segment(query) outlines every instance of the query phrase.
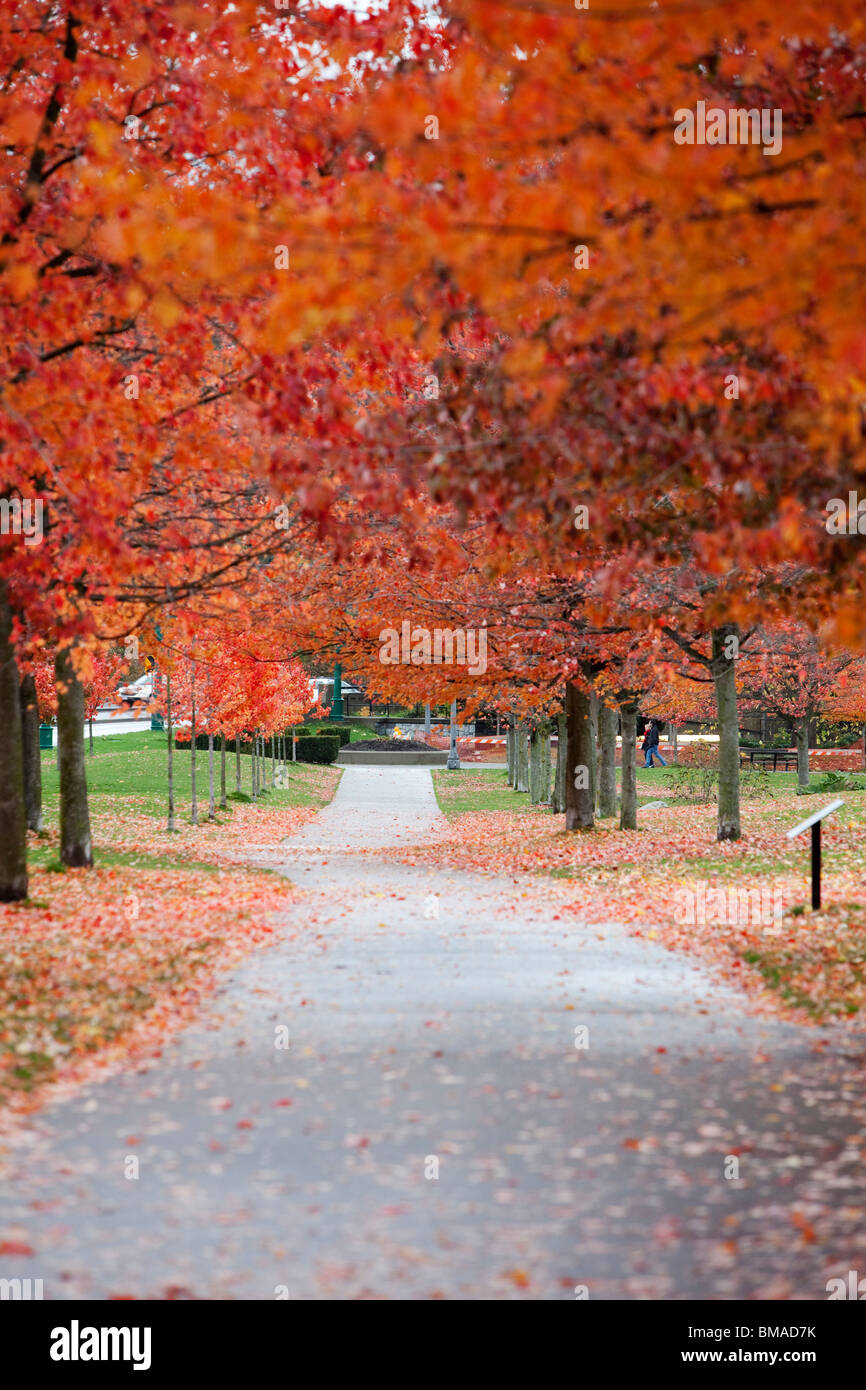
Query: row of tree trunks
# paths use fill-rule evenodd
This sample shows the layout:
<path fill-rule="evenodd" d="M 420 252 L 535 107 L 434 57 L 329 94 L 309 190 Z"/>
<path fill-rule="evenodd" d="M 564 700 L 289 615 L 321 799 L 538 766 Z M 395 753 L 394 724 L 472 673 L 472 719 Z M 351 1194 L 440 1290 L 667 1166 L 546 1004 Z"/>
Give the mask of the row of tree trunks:
<path fill-rule="evenodd" d="M 616 755 L 617 710 L 600 703 L 595 695 L 586 692 L 575 682 L 566 683 L 566 707 L 558 722 L 558 751 L 552 799 L 553 812 L 566 814 L 566 830 L 593 828 L 595 812 L 603 819 L 616 815 Z M 719 791 L 717 839 L 740 839 L 739 740 L 735 668 L 739 639 L 736 624 L 728 624 L 713 630 L 710 665 L 715 687 L 719 728 Z M 546 773 L 542 766 L 546 755 L 549 761 L 549 729 L 534 728 L 528 740 L 525 721 L 509 719 L 507 734 L 508 783 L 519 791 L 529 791 L 533 805 L 547 799 L 550 783 L 549 762 Z M 630 699 L 619 706 L 622 734 L 622 760 L 620 826 L 624 829 L 637 829 L 636 727 L 638 703 Z M 798 789 L 808 788 L 808 724 L 804 719 L 797 727 Z M 674 762 L 678 760 L 674 727 Z"/>
<path fill-rule="evenodd" d="M 529 786 L 531 804 L 548 804 L 550 797 L 551 758 L 550 753 L 550 725 L 545 721 L 532 728 L 529 741 Z"/>

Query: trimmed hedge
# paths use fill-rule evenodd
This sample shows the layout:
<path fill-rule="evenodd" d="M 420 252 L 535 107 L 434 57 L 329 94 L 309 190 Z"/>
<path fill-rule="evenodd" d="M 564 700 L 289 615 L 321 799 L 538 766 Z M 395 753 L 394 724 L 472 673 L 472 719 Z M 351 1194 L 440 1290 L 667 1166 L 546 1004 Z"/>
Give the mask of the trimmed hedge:
<path fill-rule="evenodd" d="M 189 730 L 176 733 L 174 739 L 176 749 L 189 752 L 190 744 Z M 248 735 L 240 739 L 240 749 L 242 754 L 249 755 L 253 753 L 253 741 Z M 198 733 L 196 737 L 196 751 L 208 751 L 208 735 Z M 235 756 L 235 748 L 236 740 L 229 737 L 226 741 L 226 751 L 227 755 Z M 268 735 L 265 741 L 265 755 L 269 760 L 271 756 L 271 739 Z M 214 749 L 217 754 L 221 747 L 221 735 L 214 734 Z M 287 756 L 291 757 L 291 739 L 289 734 L 287 742 Z"/>
<path fill-rule="evenodd" d="M 190 735 L 188 730 L 174 735 L 175 748 L 186 751 L 190 750 Z M 196 751 L 206 751 L 209 745 L 207 734 L 197 733 L 196 738 Z M 221 735 L 214 734 L 214 751 L 219 753 L 221 746 Z M 227 742 L 227 750 L 234 747 L 233 739 Z M 245 747 L 242 751 L 248 751 Z"/>
<path fill-rule="evenodd" d="M 328 737 L 335 736 L 339 737 L 341 747 L 345 746 L 350 743 L 351 735 L 351 728 L 348 726 L 335 725 L 325 728 L 321 728 L 316 731 L 316 736 L 323 736 Z"/>
<path fill-rule="evenodd" d="M 329 734 L 300 738 L 296 742 L 296 757 L 299 762 L 329 764 L 335 761 L 339 753 L 341 745 L 339 737 Z"/>

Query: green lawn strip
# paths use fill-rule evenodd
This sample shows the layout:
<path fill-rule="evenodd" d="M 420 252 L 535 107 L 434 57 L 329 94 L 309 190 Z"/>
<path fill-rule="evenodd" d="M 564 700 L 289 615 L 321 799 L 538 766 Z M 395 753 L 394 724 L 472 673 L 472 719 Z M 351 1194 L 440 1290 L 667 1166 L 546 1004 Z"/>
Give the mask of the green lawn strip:
<path fill-rule="evenodd" d="M 146 869 L 199 870 L 218 873 L 223 866 L 203 861 L 179 859 L 168 853 L 162 857 L 130 851 L 120 851 L 94 844 L 94 860 L 97 867 L 129 866 Z M 66 867 L 57 859 L 57 847 L 49 844 L 35 844 L 31 843 L 28 849 L 28 862 L 35 867 L 46 868 L 53 872 L 66 872 Z"/>
<path fill-rule="evenodd" d="M 147 731 L 140 733 L 103 736 L 94 740 L 94 753 L 85 757 L 88 788 L 94 799 L 101 797 L 123 797 L 130 808 L 155 817 L 165 816 L 167 811 L 167 749 L 165 732 Z M 321 777 L 319 765 L 288 762 L 287 767 L 288 788 L 269 788 L 262 804 L 273 806 L 321 807 L 329 801 L 336 787 L 336 779 L 330 789 Z M 176 812 L 179 817 L 188 816 L 191 791 L 191 757 L 189 748 L 174 748 L 174 788 Z M 56 811 L 59 788 L 55 750 L 44 750 L 42 756 L 43 797 L 46 811 Z M 209 794 L 209 756 L 207 750 L 198 750 L 196 756 L 196 787 L 199 807 L 207 807 Z M 249 798 L 251 787 L 251 756 L 241 755 L 241 792 Z M 234 794 L 236 783 L 235 754 L 226 754 L 226 788 L 229 795 Z M 219 801 L 220 755 L 218 747 L 214 754 L 215 794 Z M 267 776 L 271 777 L 271 762 L 268 758 Z"/>
<path fill-rule="evenodd" d="M 434 769 L 432 773 L 435 793 L 440 810 L 450 820 L 471 812 L 496 811 L 506 810 L 521 813 L 537 810 L 539 815 L 546 814 L 539 808 L 533 808 L 526 793 L 519 793 L 508 786 L 506 772 L 499 770 L 487 770 L 477 767 L 465 767 L 451 773 L 445 769 Z"/>

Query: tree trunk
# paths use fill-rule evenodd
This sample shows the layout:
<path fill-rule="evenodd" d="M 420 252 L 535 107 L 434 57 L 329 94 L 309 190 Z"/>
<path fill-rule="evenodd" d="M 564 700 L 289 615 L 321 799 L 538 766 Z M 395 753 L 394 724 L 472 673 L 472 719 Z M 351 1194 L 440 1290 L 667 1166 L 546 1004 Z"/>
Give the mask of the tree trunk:
<path fill-rule="evenodd" d="M 516 750 L 514 725 L 510 715 L 509 717 L 506 734 L 507 780 L 509 787 L 516 787 Z M 864 730 L 864 750 L 866 750 L 866 729 Z"/>
<path fill-rule="evenodd" d="M 275 734 L 272 734 L 272 746 L 271 750 L 272 762 L 272 786 L 276 786 L 276 738 Z"/>
<path fill-rule="evenodd" d="M 220 780 L 220 809 L 227 809 L 226 788 L 226 736 L 224 731 L 221 735 L 221 757 Z"/>
<path fill-rule="evenodd" d="M 567 759 L 567 722 L 566 715 L 564 711 L 558 714 L 557 723 L 558 731 L 557 754 L 553 794 L 553 810 L 555 814 L 563 814 L 566 808 L 565 797 L 565 782 Z"/>
<path fill-rule="evenodd" d="M 549 804 L 551 797 L 551 723 L 546 722 L 541 732 L 541 794 L 540 801 L 545 804 Z"/>
<path fill-rule="evenodd" d="M 796 731 L 798 785 L 798 793 L 808 791 L 810 778 L 809 763 L 809 720 L 807 715 L 797 721 Z"/>
<path fill-rule="evenodd" d="M 591 776 L 591 765 L 594 755 L 594 748 L 592 743 L 589 696 L 575 682 L 569 681 L 566 688 L 566 709 L 568 736 L 565 788 L 566 800 L 566 830 L 580 830 L 592 828 L 594 824 Z"/>
<path fill-rule="evenodd" d="M 597 813 L 598 803 L 598 766 L 600 751 L 598 744 L 599 729 L 598 724 L 599 698 L 595 690 L 591 690 L 589 697 L 590 734 L 592 755 L 590 761 L 590 784 L 593 810 Z"/>
<path fill-rule="evenodd" d="M 636 737 L 636 727 L 637 707 L 636 703 L 627 703 L 620 707 L 622 730 L 621 800 L 620 829 L 637 829 Z"/>
<path fill-rule="evenodd" d="M 198 815 L 196 781 L 196 716 L 195 693 L 195 666 L 193 661 L 191 679 L 191 822 L 193 826 L 198 826 Z"/>
<path fill-rule="evenodd" d="M 91 716 L 88 720 L 89 732 L 89 755 L 93 756 L 94 750 L 93 721 Z"/>
<path fill-rule="evenodd" d="M 167 696 L 167 715 L 168 759 L 168 812 L 167 831 L 172 832 L 176 830 L 175 821 L 174 779 L 173 759 L 174 743 L 172 724 L 170 676 L 167 676 L 166 682 Z"/>
<path fill-rule="evenodd" d="M 599 728 L 600 742 L 598 812 L 601 818 L 616 816 L 616 765 L 615 760 L 617 724 L 617 711 L 612 707 L 602 704 L 599 711 Z"/>
<path fill-rule="evenodd" d="M 540 789 L 541 772 L 540 765 L 540 732 L 537 727 L 533 727 L 530 732 L 529 739 L 529 793 L 531 804 L 536 805 L 541 798 Z"/>
<path fill-rule="evenodd" d="M 22 677 L 20 687 L 21 730 L 23 757 L 24 790 L 27 828 L 40 833 L 43 828 L 41 766 L 41 753 L 39 743 L 39 719 L 38 701 L 35 680 L 31 673 Z"/>
<path fill-rule="evenodd" d="M 678 765 L 678 732 L 676 723 L 671 723 L 671 730 L 672 761 L 674 765 Z"/>
<path fill-rule="evenodd" d="M 737 698 L 735 680 L 735 657 L 726 653 L 728 639 L 738 635 L 737 624 L 724 624 L 712 632 L 712 659 L 711 666 L 715 687 L 720 740 L 719 745 L 719 782 L 717 840 L 738 840 L 741 835 L 739 781 L 739 744 Z"/>
<path fill-rule="evenodd" d="M 71 867 L 93 867 L 92 845 L 87 792 L 84 749 L 84 690 L 72 664 L 70 647 L 58 649 L 55 661 L 60 782 L 60 861 Z"/>
<path fill-rule="evenodd" d="M 235 740 L 235 761 L 236 783 L 236 792 L 241 794 L 242 788 L 241 759 L 241 752 L 240 747 L 241 737 L 239 733 L 236 733 Z"/>
<path fill-rule="evenodd" d="M 516 776 L 517 780 L 516 791 L 521 792 L 528 792 L 529 757 L 528 748 L 528 738 L 525 720 L 521 719 L 517 722 L 516 731 Z"/>
<path fill-rule="evenodd" d="M 296 748 L 296 740 L 295 729 L 293 725 L 291 732 L 292 748 L 292 760 L 294 764 L 297 761 Z"/>
<path fill-rule="evenodd" d="M 26 854 L 26 830 L 27 826 L 22 748 L 21 693 L 15 650 L 12 640 L 12 616 L 5 582 L 0 581 L 0 901 L 18 901 L 26 898 L 28 889 Z"/>
<path fill-rule="evenodd" d="M 212 732 L 209 732 L 208 737 L 209 784 L 209 804 L 208 819 L 211 821 L 215 820 L 215 781 L 214 758 L 214 737 Z"/>

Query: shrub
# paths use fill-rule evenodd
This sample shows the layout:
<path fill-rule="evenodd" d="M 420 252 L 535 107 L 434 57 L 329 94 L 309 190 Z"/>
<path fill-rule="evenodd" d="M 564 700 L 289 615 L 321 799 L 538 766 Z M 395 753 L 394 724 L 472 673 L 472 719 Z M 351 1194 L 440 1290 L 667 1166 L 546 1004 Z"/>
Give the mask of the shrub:
<path fill-rule="evenodd" d="M 692 743 L 681 745 L 678 751 L 678 765 L 685 767 L 694 767 L 706 769 L 718 768 L 719 754 L 719 744 L 702 740 L 698 740 Z"/>
<path fill-rule="evenodd" d="M 741 798 L 746 799 L 757 799 L 765 796 L 774 797 L 769 773 L 766 769 L 759 767 L 740 769 L 740 782 Z"/>
<path fill-rule="evenodd" d="M 190 746 L 190 730 L 182 730 L 175 734 L 175 746 L 177 750 L 189 752 Z M 241 753 L 248 755 L 253 752 L 253 745 L 252 738 L 248 735 L 243 735 L 240 741 Z M 197 733 L 196 738 L 196 751 L 208 751 L 208 734 Z M 236 742 L 235 738 L 226 738 L 226 754 L 234 757 Z M 221 744 L 221 734 L 214 734 L 214 750 L 216 755 L 220 754 Z M 270 757 L 270 736 L 265 741 L 266 755 Z"/>
<path fill-rule="evenodd" d="M 863 742 L 863 722 L 841 721 L 821 718 L 816 721 L 817 746 L 822 747 L 839 747 L 846 748 Z"/>
<path fill-rule="evenodd" d="M 190 751 L 190 730 L 175 733 L 175 748 L 182 751 Z M 196 751 L 208 750 L 208 734 L 197 733 L 196 738 Z M 220 736 L 214 735 L 214 749 L 218 752 L 220 748 Z"/>
<path fill-rule="evenodd" d="M 844 790 L 858 791 L 866 789 L 866 781 L 847 772 L 831 770 L 826 770 L 809 790 L 819 793 L 836 792 Z"/>
<path fill-rule="evenodd" d="M 777 731 L 767 743 L 765 747 L 772 748 L 781 748 L 788 749 L 795 746 L 795 738 L 792 729 L 786 729 L 781 731 Z"/>
<path fill-rule="evenodd" d="M 339 737 L 341 747 L 345 746 L 350 742 L 351 734 L 351 727 L 334 724 L 316 731 L 317 736 L 323 736 L 328 737 L 335 736 Z"/>
<path fill-rule="evenodd" d="M 718 781 L 718 768 L 710 766 L 687 765 L 670 767 L 666 774 L 667 782 L 671 787 L 676 799 L 699 803 L 705 803 L 715 800 Z"/>
<path fill-rule="evenodd" d="M 327 764 L 334 763 L 339 753 L 341 745 L 339 737 L 331 735 L 298 738 L 296 745 L 296 752 L 297 760 L 302 762 Z"/>

